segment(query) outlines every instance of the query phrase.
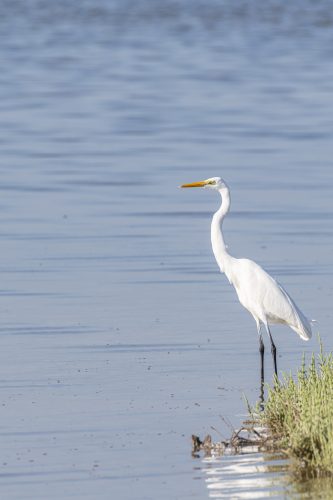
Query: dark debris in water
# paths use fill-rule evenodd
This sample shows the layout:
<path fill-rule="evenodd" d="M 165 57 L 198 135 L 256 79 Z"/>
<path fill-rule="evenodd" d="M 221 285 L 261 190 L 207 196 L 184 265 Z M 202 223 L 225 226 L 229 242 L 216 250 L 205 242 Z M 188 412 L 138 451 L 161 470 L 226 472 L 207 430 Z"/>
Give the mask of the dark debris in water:
<path fill-rule="evenodd" d="M 197 435 L 192 435 L 192 455 L 197 457 L 201 451 L 207 456 L 214 454 L 216 455 L 231 454 L 243 454 L 253 452 L 272 450 L 273 446 L 272 438 L 264 427 L 260 427 L 252 421 L 245 421 L 241 428 L 233 431 L 230 439 L 213 442 L 211 435 L 209 434 L 202 440 Z"/>

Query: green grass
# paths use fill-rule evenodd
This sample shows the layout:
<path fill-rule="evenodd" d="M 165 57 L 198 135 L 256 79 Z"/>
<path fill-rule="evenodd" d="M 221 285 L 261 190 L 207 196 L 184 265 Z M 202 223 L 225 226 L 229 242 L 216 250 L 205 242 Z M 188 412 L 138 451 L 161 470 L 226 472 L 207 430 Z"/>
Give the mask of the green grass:
<path fill-rule="evenodd" d="M 280 448 L 286 451 L 290 456 L 295 457 L 300 468 L 313 475 L 333 474 L 333 354 L 324 354 L 321 347 L 321 351 L 317 358 L 313 355 L 310 364 L 306 368 L 304 359 L 295 379 L 290 375 L 284 375 L 281 382 L 276 381 L 273 387 L 269 387 L 267 400 L 263 412 L 259 415 L 260 423 L 267 427 Z"/>

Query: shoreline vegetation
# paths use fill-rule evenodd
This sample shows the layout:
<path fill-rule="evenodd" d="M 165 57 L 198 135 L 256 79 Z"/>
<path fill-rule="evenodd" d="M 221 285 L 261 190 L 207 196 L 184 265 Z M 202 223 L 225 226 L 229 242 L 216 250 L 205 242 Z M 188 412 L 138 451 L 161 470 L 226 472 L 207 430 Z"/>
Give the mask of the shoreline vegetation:
<path fill-rule="evenodd" d="M 317 357 L 313 354 L 309 366 L 306 366 L 304 357 L 295 377 L 284 374 L 280 381 L 275 379 L 274 384 L 268 388 L 267 399 L 262 410 L 259 404 L 254 408 L 249 408 L 250 417 L 238 431 L 233 431 L 232 436 L 229 440 L 216 443 L 208 436 L 202 441 L 196 436 L 192 436 L 192 452 L 195 454 L 202 450 L 206 453 L 244 453 L 250 450 L 257 451 L 274 451 L 292 459 L 291 464 L 294 472 L 303 476 L 312 477 L 333 476 L 333 357 L 331 353 L 325 354 L 320 344 L 320 353 Z"/>
<path fill-rule="evenodd" d="M 333 475 L 333 353 L 325 354 L 320 343 L 320 354 L 316 357 L 313 353 L 310 365 L 306 366 L 304 358 L 295 378 L 290 375 L 284 375 L 282 381 L 275 381 L 274 385 L 268 389 L 268 396 L 263 411 L 255 417 L 262 426 L 266 427 L 273 438 L 276 446 L 289 456 L 296 459 L 299 471 L 313 476 L 328 475 Z"/>

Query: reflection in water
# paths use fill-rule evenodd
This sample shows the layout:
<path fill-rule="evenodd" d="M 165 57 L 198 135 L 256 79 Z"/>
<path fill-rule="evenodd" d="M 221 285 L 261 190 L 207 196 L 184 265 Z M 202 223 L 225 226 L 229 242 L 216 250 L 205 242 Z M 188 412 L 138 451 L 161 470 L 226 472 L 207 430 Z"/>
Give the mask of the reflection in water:
<path fill-rule="evenodd" d="M 296 481 L 291 479 L 289 483 L 286 488 L 286 498 L 296 499 L 300 498 L 329 500 L 333 499 L 333 478 L 327 477 L 322 478 L 312 479 L 305 481 L 301 479 Z"/>
<path fill-rule="evenodd" d="M 292 462 L 280 455 L 260 453 L 250 447 L 240 455 L 206 456 L 202 461 L 202 470 L 205 474 L 209 498 L 244 499 L 276 498 L 299 499 L 333 499 L 333 478 L 314 478 L 310 479 L 301 477 L 295 473 Z"/>
<path fill-rule="evenodd" d="M 279 495 L 285 486 L 286 468 L 287 462 L 279 457 L 273 456 L 269 456 L 259 453 L 246 453 L 241 455 L 232 455 L 220 457 L 204 457 L 203 462 L 204 466 L 203 471 L 207 474 L 206 483 L 210 498 L 256 499 Z"/>

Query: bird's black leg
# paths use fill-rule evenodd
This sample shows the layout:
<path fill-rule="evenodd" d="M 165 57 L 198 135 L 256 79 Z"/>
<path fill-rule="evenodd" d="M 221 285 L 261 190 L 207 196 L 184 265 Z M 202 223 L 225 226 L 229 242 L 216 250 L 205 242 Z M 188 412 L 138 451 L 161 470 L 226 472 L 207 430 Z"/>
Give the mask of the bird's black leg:
<path fill-rule="evenodd" d="M 261 384 L 263 387 L 264 381 L 264 345 L 262 335 L 260 332 L 259 337 L 259 350 L 261 358 Z"/>
<path fill-rule="evenodd" d="M 277 369 L 276 352 L 276 347 L 275 345 L 271 334 L 269 329 L 268 327 L 268 332 L 271 344 L 271 351 L 274 363 L 274 367 L 276 378 L 277 376 Z"/>
<path fill-rule="evenodd" d="M 261 375 L 260 394 L 259 398 L 260 400 L 260 408 L 262 412 L 264 408 L 264 349 L 265 351 L 263 339 L 261 333 L 259 335 L 259 349 L 261 360 Z"/>

